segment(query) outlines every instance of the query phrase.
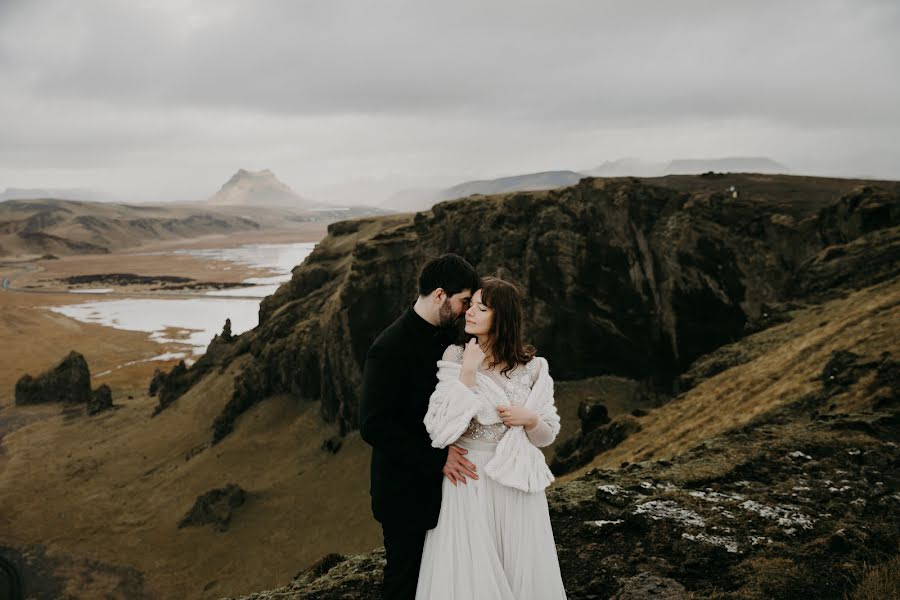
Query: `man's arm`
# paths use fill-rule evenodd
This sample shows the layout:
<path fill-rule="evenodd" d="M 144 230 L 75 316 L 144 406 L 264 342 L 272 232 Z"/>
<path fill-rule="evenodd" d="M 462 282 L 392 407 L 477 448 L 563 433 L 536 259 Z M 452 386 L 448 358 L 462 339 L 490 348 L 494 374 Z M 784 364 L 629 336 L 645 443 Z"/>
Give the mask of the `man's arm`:
<path fill-rule="evenodd" d="M 404 374 L 396 367 L 396 358 L 385 356 L 380 348 L 373 347 L 369 350 L 364 367 L 362 398 L 360 408 L 360 430 L 362 438 L 373 447 L 389 455 L 392 459 L 402 463 L 412 464 L 430 470 L 441 471 L 447 461 L 448 449 L 434 448 L 423 424 L 413 432 L 398 426 L 403 421 L 396 412 L 398 404 L 396 397 L 398 393 L 398 387 L 403 385 Z"/>

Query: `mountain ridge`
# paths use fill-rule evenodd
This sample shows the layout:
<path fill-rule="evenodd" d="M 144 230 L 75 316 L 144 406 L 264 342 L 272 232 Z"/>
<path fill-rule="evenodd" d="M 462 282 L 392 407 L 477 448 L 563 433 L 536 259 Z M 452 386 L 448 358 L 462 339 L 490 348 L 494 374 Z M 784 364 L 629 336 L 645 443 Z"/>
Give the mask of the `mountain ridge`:
<path fill-rule="evenodd" d="M 470 180 L 447 188 L 420 188 L 400 190 L 382 202 L 381 206 L 400 211 L 417 210 L 426 210 L 437 202 L 460 198 L 475 194 L 487 195 L 516 191 L 533 191 L 556 188 L 575 184 L 583 177 L 636 177 L 649 178 L 677 174 L 701 174 L 707 172 L 754 173 L 767 174 L 791 174 L 788 168 L 767 157 L 724 157 L 704 159 L 674 159 L 668 162 L 652 162 L 629 158 L 607 161 L 595 168 L 580 171 L 570 170 L 544 171 L 487 179 Z"/>

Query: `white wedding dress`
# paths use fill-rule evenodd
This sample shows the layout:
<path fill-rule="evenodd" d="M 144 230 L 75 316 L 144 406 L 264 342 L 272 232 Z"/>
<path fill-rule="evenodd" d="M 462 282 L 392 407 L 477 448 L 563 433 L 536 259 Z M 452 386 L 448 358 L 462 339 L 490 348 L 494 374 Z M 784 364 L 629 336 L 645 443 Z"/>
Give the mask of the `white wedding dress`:
<path fill-rule="evenodd" d="M 528 493 L 496 482 L 485 474 L 485 466 L 493 456 L 497 443 L 507 428 L 503 425 L 482 425 L 474 420 L 456 443 L 469 451 L 464 457 L 476 465 L 479 479 L 453 485 L 445 476 L 443 482 L 441 507 L 437 526 L 427 532 L 419 574 L 416 600 L 553 600 L 566 599 L 544 490 Z M 511 380 L 494 372 L 481 371 L 496 381 L 506 392 L 511 404 L 522 405 L 536 379 L 537 361 L 533 360 L 511 372 Z"/>

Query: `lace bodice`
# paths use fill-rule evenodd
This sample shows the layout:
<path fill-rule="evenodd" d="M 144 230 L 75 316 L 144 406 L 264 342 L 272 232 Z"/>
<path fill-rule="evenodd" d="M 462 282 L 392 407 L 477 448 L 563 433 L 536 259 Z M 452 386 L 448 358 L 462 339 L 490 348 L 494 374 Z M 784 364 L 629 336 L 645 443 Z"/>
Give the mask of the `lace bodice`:
<path fill-rule="evenodd" d="M 480 373 L 492 379 L 500 388 L 504 390 L 511 405 L 523 406 L 527 399 L 536 378 L 538 362 L 534 359 L 523 366 L 519 365 L 505 376 L 498 371 L 489 371 L 485 369 L 479 369 Z M 489 425 L 483 425 L 473 418 L 468 427 L 461 436 L 470 439 L 487 441 L 495 443 L 499 442 L 508 427 L 501 423 Z M 464 347 L 456 346 L 456 363 L 463 364 Z"/>

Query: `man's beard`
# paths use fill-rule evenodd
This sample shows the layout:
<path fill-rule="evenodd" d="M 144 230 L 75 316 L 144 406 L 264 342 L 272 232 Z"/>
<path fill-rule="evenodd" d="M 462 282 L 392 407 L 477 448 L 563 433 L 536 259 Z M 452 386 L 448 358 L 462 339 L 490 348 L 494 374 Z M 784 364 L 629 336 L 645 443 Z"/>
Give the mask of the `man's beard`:
<path fill-rule="evenodd" d="M 454 315 L 449 298 L 439 307 L 439 327 L 447 328 L 451 327 L 455 324 L 459 317 Z"/>

